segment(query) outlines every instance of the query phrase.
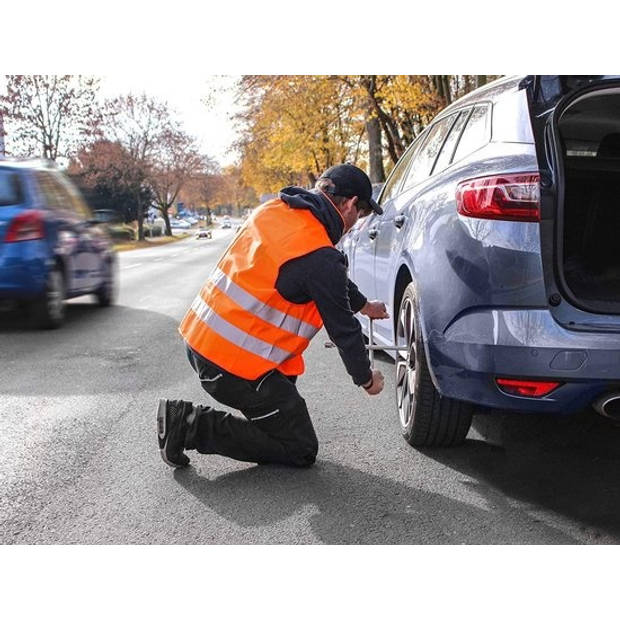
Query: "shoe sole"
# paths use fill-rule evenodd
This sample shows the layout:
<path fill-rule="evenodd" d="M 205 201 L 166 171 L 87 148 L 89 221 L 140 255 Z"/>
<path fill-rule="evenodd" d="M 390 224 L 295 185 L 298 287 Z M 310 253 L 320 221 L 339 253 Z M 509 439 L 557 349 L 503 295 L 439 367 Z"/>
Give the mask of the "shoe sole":
<path fill-rule="evenodd" d="M 157 412 L 157 429 L 160 448 L 160 455 L 163 461 L 169 466 L 173 468 L 183 468 L 187 466 L 171 462 L 167 457 L 166 453 L 167 443 L 167 439 L 162 445 L 161 443 L 166 436 L 167 424 L 166 410 L 167 406 L 167 399 L 160 399 L 159 402 Z"/>

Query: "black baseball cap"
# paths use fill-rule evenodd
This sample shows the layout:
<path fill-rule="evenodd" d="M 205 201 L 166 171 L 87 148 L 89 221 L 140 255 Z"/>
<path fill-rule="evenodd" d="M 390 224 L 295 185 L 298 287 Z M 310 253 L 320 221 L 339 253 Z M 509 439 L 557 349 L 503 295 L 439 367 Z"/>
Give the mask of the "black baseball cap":
<path fill-rule="evenodd" d="M 349 198 L 357 195 L 359 208 L 369 213 L 372 211 L 380 215 L 384 212 L 372 197 L 372 185 L 370 180 L 364 171 L 352 164 L 346 163 L 333 166 L 328 169 L 322 174 L 320 178 L 326 178 L 331 180 L 335 187 L 330 191 L 333 195 Z"/>

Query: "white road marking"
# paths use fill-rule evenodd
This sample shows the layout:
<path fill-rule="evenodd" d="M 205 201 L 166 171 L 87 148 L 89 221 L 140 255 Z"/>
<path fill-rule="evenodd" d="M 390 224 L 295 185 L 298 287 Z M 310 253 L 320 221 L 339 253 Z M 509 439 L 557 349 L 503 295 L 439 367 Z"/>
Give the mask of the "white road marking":
<path fill-rule="evenodd" d="M 130 265 L 122 267 L 125 269 L 129 269 L 135 267 L 140 266 L 144 263 L 137 263 Z"/>

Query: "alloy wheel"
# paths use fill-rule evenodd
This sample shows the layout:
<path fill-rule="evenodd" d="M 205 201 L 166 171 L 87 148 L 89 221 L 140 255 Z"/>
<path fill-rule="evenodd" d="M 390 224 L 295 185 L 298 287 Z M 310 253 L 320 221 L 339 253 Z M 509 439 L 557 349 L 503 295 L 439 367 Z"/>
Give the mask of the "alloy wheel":
<path fill-rule="evenodd" d="M 411 298 L 405 297 L 399 313 L 397 328 L 397 346 L 406 346 L 406 352 L 398 351 L 396 362 L 396 389 L 397 405 L 400 421 L 403 428 L 407 428 L 410 424 L 415 408 L 415 389 L 417 368 L 416 364 L 414 308 Z"/>

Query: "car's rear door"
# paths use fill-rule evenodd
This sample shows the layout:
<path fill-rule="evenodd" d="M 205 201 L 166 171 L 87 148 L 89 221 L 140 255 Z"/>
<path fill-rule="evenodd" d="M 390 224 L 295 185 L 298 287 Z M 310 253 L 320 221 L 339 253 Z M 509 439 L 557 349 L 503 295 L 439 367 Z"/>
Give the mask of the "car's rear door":
<path fill-rule="evenodd" d="M 377 201 L 385 212 L 380 216 L 374 213 L 359 221 L 349 234 L 351 235 L 348 253 L 351 277 L 363 293 L 370 299 L 379 298 L 377 294 L 377 273 L 375 264 L 376 242 L 381 223 L 386 217 L 390 217 L 391 203 L 400 186 L 413 152 L 410 147 L 397 163 L 384 186 Z"/>
<path fill-rule="evenodd" d="M 388 302 L 392 315 L 399 310 L 393 307 L 393 289 L 396 276 L 397 263 L 404 236 L 410 222 L 410 208 L 408 190 L 429 177 L 436 157 L 457 116 L 454 114 L 435 123 L 424 133 L 410 151 L 411 157 L 403 182 L 393 196 L 381 222 L 376 240 L 375 257 L 376 290 L 378 298 Z M 388 341 L 391 337 L 391 323 L 381 322 L 377 326 L 377 333 Z"/>
<path fill-rule="evenodd" d="M 54 253 L 63 260 L 65 265 L 66 287 L 70 295 L 89 289 L 89 275 L 87 266 L 88 258 L 88 240 L 84 238 L 84 222 L 77 214 L 69 197 L 63 186 L 56 177 L 57 172 L 52 170 L 39 170 L 35 174 L 39 189 L 43 196 L 44 205 L 52 214 L 50 221 L 53 234 Z"/>
<path fill-rule="evenodd" d="M 413 142 L 396 164 L 383 189 L 378 201 L 383 210 L 383 214 L 375 218 L 370 234 L 373 243 L 372 264 L 372 272 L 375 285 L 375 296 L 390 306 L 389 296 L 385 296 L 385 284 L 389 279 L 389 274 L 385 270 L 385 258 L 390 254 L 389 240 L 381 236 L 381 231 L 385 229 L 388 222 L 393 222 L 395 215 L 395 200 L 400 193 L 403 181 L 411 162 L 425 138 L 425 134 L 422 134 Z"/>
<path fill-rule="evenodd" d="M 91 210 L 75 186 L 61 173 L 57 172 L 55 179 L 59 186 L 59 190 L 62 194 L 64 202 L 74 215 L 79 236 L 81 252 L 81 260 L 84 271 L 84 286 L 91 291 L 98 286 L 102 278 L 105 246 L 100 243 L 100 228 L 94 224 L 95 220 Z"/>

